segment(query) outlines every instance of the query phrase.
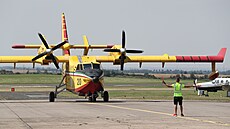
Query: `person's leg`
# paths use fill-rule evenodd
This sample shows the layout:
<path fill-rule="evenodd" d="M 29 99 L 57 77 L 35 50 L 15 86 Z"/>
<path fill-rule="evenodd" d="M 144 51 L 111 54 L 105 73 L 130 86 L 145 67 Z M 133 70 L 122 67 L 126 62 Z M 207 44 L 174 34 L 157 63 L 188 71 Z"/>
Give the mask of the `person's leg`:
<path fill-rule="evenodd" d="M 182 102 L 183 98 L 181 97 L 179 101 L 180 108 L 181 114 L 181 116 L 184 116 L 183 111 L 183 107 Z"/>
<path fill-rule="evenodd" d="M 177 105 L 174 105 L 174 114 L 177 114 Z"/>
<path fill-rule="evenodd" d="M 183 111 L 183 106 L 181 105 L 180 104 L 181 116 L 184 116 Z"/>
<path fill-rule="evenodd" d="M 177 111 L 178 99 L 177 97 L 174 97 L 174 112 L 173 116 L 177 116 Z"/>

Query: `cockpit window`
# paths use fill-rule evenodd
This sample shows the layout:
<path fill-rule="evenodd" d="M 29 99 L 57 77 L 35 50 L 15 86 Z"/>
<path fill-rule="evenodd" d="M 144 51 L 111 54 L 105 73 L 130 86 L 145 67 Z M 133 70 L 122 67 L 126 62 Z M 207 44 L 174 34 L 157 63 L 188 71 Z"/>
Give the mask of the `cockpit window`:
<path fill-rule="evenodd" d="M 100 69 L 100 65 L 98 64 L 93 64 L 93 69 Z"/>
<path fill-rule="evenodd" d="M 78 64 L 76 70 L 82 70 L 82 64 Z"/>
<path fill-rule="evenodd" d="M 215 84 L 215 80 L 214 81 L 213 79 L 212 84 Z"/>
<path fill-rule="evenodd" d="M 82 64 L 84 65 L 84 69 L 91 69 L 91 67 L 92 69 L 91 64 Z"/>

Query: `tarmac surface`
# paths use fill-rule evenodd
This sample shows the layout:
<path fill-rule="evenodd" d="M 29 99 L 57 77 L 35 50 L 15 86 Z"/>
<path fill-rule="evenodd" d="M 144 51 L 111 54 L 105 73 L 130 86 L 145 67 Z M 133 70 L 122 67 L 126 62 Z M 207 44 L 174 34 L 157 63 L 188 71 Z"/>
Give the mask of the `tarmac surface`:
<path fill-rule="evenodd" d="M 174 117 L 172 116 L 173 110 L 173 103 L 170 101 L 156 101 L 152 100 L 147 101 L 141 100 L 117 100 L 113 99 L 106 103 L 99 99 L 98 102 L 89 102 L 85 99 L 59 99 L 55 102 L 51 103 L 44 99 L 36 100 L 0 100 L 0 128 L 3 129 L 9 128 L 22 129 L 56 129 L 60 128 L 89 129 L 93 128 L 96 129 L 151 129 L 155 128 L 168 129 L 179 129 L 183 128 L 192 129 L 204 129 L 208 128 L 219 129 L 230 129 L 230 103 L 220 102 L 184 101 L 184 109 L 185 117 L 178 116 Z"/>

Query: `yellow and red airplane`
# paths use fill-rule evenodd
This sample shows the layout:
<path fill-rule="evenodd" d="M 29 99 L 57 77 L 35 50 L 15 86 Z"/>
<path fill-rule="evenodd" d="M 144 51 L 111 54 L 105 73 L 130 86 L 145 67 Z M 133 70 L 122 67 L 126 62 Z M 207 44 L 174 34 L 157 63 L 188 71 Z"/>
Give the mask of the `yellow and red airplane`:
<path fill-rule="evenodd" d="M 111 62 L 115 65 L 120 65 L 122 71 L 125 63 L 132 62 L 136 62 L 140 63 L 140 68 L 143 62 L 162 62 L 162 66 L 163 68 L 166 62 L 207 62 L 211 63 L 212 71 L 209 77 L 211 79 L 215 79 L 219 74 L 215 68 L 215 64 L 219 63 L 224 61 L 225 54 L 226 52 L 226 48 L 222 48 L 219 53 L 215 56 L 170 56 L 166 54 L 159 56 L 128 56 L 127 53 L 142 53 L 142 50 L 132 50 L 126 49 L 125 44 L 125 31 L 122 32 L 122 41 L 121 45 L 89 45 L 88 41 L 86 36 L 83 36 L 84 45 L 73 45 L 69 44 L 68 39 L 65 17 L 64 12 L 62 15 L 62 42 L 57 45 L 48 45 L 48 44 L 42 34 L 38 34 L 43 44 L 41 45 L 13 45 L 12 48 L 19 49 L 38 49 L 38 55 L 34 57 L 35 56 L 0 56 L 0 63 L 14 63 L 14 67 L 18 63 L 32 63 L 34 68 L 35 63 L 38 63 L 42 65 L 49 65 L 52 61 L 58 70 L 59 68 L 58 63 L 62 63 L 62 71 L 63 77 L 59 85 L 56 87 L 54 92 L 50 92 L 49 97 L 49 102 L 54 102 L 57 95 L 61 92 L 66 89 L 66 90 L 79 95 L 88 97 L 89 101 L 95 101 L 100 93 L 105 102 L 109 101 L 109 96 L 108 92 L 104 90 L 103 72 L 101 68 L 101 63 L 106 62 Z M 89 49 L 104 49 L 104 52 L 109 52 L 109 55 L 105 56 L 88 56 Z M 70 49 L 84 49 L 83 56 L 70 55 Z M 54 56 L 53 51 L 60 48 L 64 51 L 62 56 Z"/>

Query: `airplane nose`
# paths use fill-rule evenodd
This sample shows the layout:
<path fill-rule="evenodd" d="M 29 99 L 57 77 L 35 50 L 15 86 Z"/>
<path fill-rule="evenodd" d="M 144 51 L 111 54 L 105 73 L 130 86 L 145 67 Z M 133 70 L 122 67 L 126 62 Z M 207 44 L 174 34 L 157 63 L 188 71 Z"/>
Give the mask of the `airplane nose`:
<path fill-rule="evenodd" d="M 98 83 L 101 76 L 103 76 L 103 71 L 98 69 L 87 69 L 89 70 L 85 70 L 85 74 L 91 77 L 93 82 L 96 83 Z"/>
<path fill-rule="evenodd" d="M 93 77 L 92 81 L 95 83 L 98 83 L 99 81 L 99 77 Z"/>

